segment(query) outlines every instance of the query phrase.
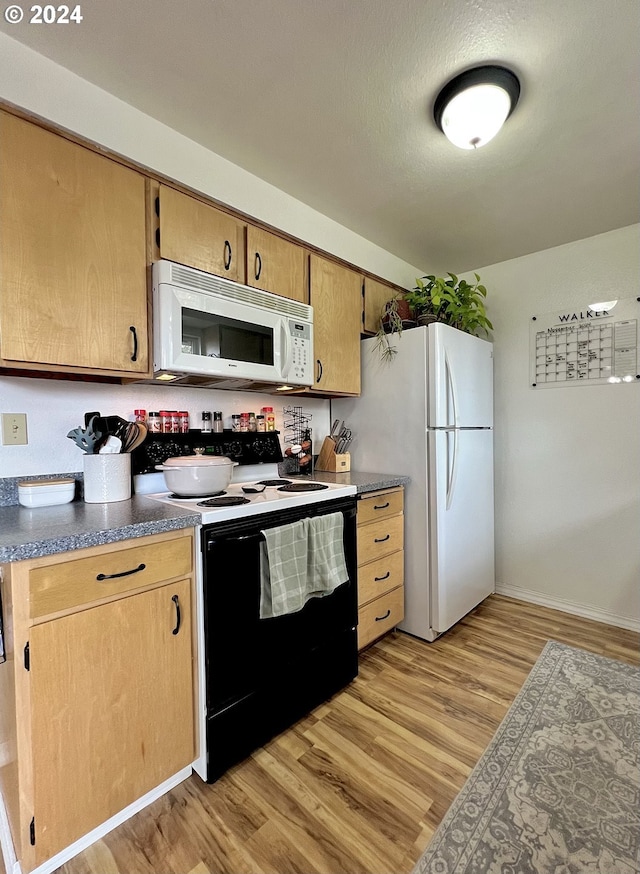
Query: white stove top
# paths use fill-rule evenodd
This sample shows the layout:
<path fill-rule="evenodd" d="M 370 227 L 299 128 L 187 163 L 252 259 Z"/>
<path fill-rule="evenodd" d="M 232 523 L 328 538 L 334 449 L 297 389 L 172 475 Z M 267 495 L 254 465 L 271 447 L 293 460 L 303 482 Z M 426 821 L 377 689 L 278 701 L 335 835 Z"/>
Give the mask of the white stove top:
<path fill-rule="evenodd" d="M 192 498 L 172 497 L 169 491 L 147 494 L 148 498 L 200 513 L 204 524 L 243 518 L 249 516 L 303 506 L 355 495 L 357 491 L 356 486 L 321 483 L 323 488 L 317 490 L 292 492 L 281 491 L 278 486 L 265 486 L 264 491 L 257 493 L 245 493 L 242 486 L 251 488 L 261 480 L 276 479 L 293 483 L 314 483 L 313 477 L 295 478 L 287 476 L 279 477 L 276 465 L 261 465 L 259 466 L 247 466 L 234 476 L 236 480 L 227 487 L 221 497 L 243 497 L 248 502 L 229 506 L 198 506 L 201 502 L 207 500 L 206 496 Z"/>

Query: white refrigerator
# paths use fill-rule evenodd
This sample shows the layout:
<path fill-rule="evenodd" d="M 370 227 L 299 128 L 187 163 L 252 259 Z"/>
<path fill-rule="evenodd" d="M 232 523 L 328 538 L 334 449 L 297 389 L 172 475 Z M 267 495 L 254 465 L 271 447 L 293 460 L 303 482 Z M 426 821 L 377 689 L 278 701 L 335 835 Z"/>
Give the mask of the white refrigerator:
<path fill-rule="evenodd" d="M 489 342 L 438 323 L 406 330 L 392 341 L 398 352 L 391 361 L 382 361 L 374 337 L 362 341 L 362 396 L 332 401 L 332 418 L 344 419 L 353 432 L 351 467 L 355 471 L 405 474 L 412 479 L 405 492 L 405 617 L 400 629 L 431 642 L 494 591 L 493 386 L 493 346 Z"/>

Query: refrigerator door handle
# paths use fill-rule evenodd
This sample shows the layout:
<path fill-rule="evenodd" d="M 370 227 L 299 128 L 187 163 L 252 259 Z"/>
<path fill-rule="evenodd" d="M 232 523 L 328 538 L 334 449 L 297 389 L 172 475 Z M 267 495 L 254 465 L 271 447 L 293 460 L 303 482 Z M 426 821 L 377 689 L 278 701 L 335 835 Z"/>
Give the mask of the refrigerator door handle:
<path fill-rule="evenodd" d="M 457 469 L 458 447 L 458 430 L 454 429 L 446 432 L 447 436 L 447 480 L 446 503 L 446 510 L 450 508 L 453 498 L 455 487 L 455 482 Z M 450 450 L 450 441 L 453 445 L 453 451 Z"/>
<path fill-rule="evenodd" d="M 451 367 L 447 353 L 445 348 L 444 355 L 445 372 L 447 396 L 447 426 L 458 427 L 458 422 L 457 405 L 456 401 L 455 390 Z"/>

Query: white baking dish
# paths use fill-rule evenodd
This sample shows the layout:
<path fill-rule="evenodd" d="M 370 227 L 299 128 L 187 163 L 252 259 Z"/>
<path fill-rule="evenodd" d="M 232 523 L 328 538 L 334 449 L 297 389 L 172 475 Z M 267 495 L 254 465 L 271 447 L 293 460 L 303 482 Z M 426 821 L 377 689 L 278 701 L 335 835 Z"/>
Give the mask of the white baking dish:
<path fill-rule="evenodd" d="M 177 457 L 167 459 L 164 464 L 155 466 L 157 470 L 163 471 L 166 483 L 169 490 L 178 495 L 188 497 L 209 495 L 225 490 L 231 481 L 233 469 L 238 464 L 227 457 L 205 457 L 200 455 Z"/>
<path fill-rule="evenodd" d="M 58 479 L 25 481 L 18 481 L 18 500 L 20 505 L 30 508 L 34 508 L 64 504 L 72 501 L 75 494 L 75 479 L 62 478 Z"/>

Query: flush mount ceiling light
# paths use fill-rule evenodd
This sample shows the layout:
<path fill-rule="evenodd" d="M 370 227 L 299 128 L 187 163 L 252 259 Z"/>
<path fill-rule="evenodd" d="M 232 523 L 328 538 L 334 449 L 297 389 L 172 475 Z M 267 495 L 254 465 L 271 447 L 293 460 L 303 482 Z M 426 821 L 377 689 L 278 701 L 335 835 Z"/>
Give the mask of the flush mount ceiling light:
<path fill-rule="evenodd" d="M 520 92 L 520 83 L 515 74 L 506 68 L 493 65 L 487 65 L 468 70 L 458 75 L 444 86 L 436 98 L 434 106 L 434 117 L 437 125 L 454 145 L 464 149 L 476 149 L 488 143 L 498 132 L 517 104 Z"/>

